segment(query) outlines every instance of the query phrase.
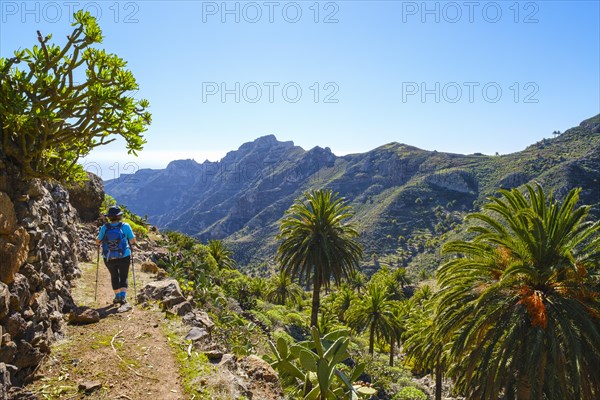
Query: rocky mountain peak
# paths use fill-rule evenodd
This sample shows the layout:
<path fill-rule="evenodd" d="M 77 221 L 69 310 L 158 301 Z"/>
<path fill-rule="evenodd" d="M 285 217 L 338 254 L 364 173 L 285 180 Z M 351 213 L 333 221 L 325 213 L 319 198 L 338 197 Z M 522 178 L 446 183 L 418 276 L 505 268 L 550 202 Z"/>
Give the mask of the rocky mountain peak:
<path fill-rule="evenodd" d="M 191 159 L 185 159 L 183 160 L 176 160 L 172 161 L 167 165 L 166 169 L 169 170 L 192 169 L 197 168 L 200 166 L 195 160 Z"/>
<path fill-rule="evenodd" d="M 599 194 L 600 166 L 595 150 L 600 144 L 600 135 L 594 132 L 600 125 L 599 115 L 555 138 L 547 139 L 520 152 L 498 156 L 474 156 L 423 150 L 403 143 L 392 142 L 367 152 L 337 156 L 328 148 L 315 147 L 307 151 L 291 142 L 281 142 L 273 135 L 263 136 L 230 152 L 219 163 L 203 163 L 200 170 L 176 174 L 166 170 L 147 171 L 150 176 L 137 180 L 137 184 L 120 184 L 110 181 L 106 182 L 106 191 L 139 215 L 148 215 L 150 222 L 164 228 L 180 231 L 205 241 L 211 239 L 227 239 L 239 263 L 263 262 L 275 252 L 277 223 L 294 200 L 310 189 L 327 187 L 347 198 L 355 211 L 354 221 L 358 224 L 367 252 L 389 253 L 396 250 L 399 236 L 408 237 L 418 230 L 439 233 L 461 219 L 462 213 L 471 211 L 500 187 L 509 188 L 536 181 L 558 194 L 576 186 L 583 186 L 582 201 L 600 211 Z M 195 165 L 190 159 L 174 163 Z M 442 208 L 449 217 L 443 217 Z"/>
<path fill-rule="evenodd" d="M 585 120 L 580 123 L 579 127 L 592 132 L 593 133 L 600 133 L 600 114 L 593 117 Z"/>

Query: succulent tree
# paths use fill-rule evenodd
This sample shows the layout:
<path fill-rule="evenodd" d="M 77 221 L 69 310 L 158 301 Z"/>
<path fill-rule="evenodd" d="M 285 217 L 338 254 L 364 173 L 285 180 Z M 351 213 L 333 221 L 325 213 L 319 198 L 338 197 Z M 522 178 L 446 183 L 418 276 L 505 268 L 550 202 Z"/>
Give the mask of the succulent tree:
<path fill-rule="evenodd" d="M 142 149 L 145 142 L 142 135 L 151 120 L 147 100 L 137 100 L 132 96 L 138 85 L 132 73 L 125 68 L 127 63 L 117 56 L 92 46 L 102 42 L 102 32 L 95 19 L 87 12 L 78 11 L 74 16 L 73 31 L 63 48 L 50 42 L 52 35 L 44 36 L 38 31 L 37 36 L 38 44 L 31 49 L 17 50 L 12 58 L 0 58 L 0 154 L 19 167 L 24 177 L 51 178 L 66 182 L 86 179 L 83 167 L 77 163 L 80 158 L 88 155 L 92 149 L 110 143 L 121 137 L 125 141 L 129 154 L 135 154 Z"/>

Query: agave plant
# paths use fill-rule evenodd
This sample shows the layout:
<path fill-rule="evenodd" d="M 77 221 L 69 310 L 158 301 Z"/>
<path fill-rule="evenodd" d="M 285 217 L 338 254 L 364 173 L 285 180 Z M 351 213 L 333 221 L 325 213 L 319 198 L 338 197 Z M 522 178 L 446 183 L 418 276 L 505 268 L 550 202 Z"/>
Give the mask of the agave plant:
<path fill-rule="evenodd" d="M 316 327 L 312 327 L 311 332 L 312 340 L 289 345 L 283 338 L 279 338 L 276 344 L 270 343 L 274 356 L 270 361 L 271 365 L 281 373 L 284 377 L 291 378 L 297 382 L 301 396 L 305 400 L 322 400 L 345 399 L 352 400 L 362 398 L 368 398 L 377 393 L 375 389 L 360 385 L 352 385 L 364 371 L 365 363 L 357 364 L 347 376 L 340 368 L 340 363 L 350 357 L 347 350 L 350 342 L 347 331 L 339 330 L 328 333 L 321 338 Z"/>

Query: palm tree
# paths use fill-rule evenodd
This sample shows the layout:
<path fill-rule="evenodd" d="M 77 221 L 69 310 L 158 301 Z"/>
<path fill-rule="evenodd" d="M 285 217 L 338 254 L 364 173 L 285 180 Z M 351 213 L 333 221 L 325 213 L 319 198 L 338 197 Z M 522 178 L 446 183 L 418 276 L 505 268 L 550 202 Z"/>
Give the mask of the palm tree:
<path fill-rule="evenodd" d="M 405 286 L 410 285 L 411 281 L 407 274 L 407 272 L 405 268 L 400 267 L 400 268 L 395 269 L 392 273 L 392 279 L 399 284 L 403 290 Z"/>
<path fill-rule="evenodd" d="M 355 269 L 348 274 L 347 279 L 348 286 L 359 293 L 361 293 L 363 289 L 366 289 L 367 279 L 364 273 L 359 270 Z"/>
<path fill-rule="evenodd" d="M 389 366 L 394 367 L 395 347 L 396 343 L 399 347 L 401 345 L 402 337 L 406 330 L 406 321 L 409 311 L 408 301 L 401 301 L 403 302 L 398 302 L 397 306 L 393 310 L 393 324 L 391 324 L 389 332 L 386 332 L 386 336 L 390 345 L 390 351 Z"/>
<path fill-rule="evenodd" d="M 231 257 L 233 254 L 233 252 L 227 248 L 223 241 L 219 240 L 210 240 L 207 245 L 209 253 L 213 256 L 217 264 L 220 269 L 234 269 L 236 262 Z"/>
<path fill-rule="evenodd" d="M 404 344 L 404 349 L 408 358 L 412 360 L 417 373 L 427 373 L 432 372 L 435 376 L 435 400 L 442 400 L 442 383 L 443 373 L 446 369 L 448 361 L 448 355 L 444 347 L 444 343 L 438 334 L 438 324 L 434 314 L 434 299 L 419 299 L 412 298 L 406 305 L 405 311 L 407 319 L 405 325 L 406 330 L 403 335 L 405 339 Z"/>
<path fill-rule="evenodd" d="M 335 294 L 335 298 L 333 302 L 333 310 L 337 317 L 340 322 L 345 322 L 344 315 L 351 305 L 356 298 L 356 296 L 354 292 L 349 286 L 343 285 L 340 291 Z"/>
<path fill-rule="evenodd" d="M 267 282 L 264 278 L 258 277 L 253 277 L 255 278 L 251 278 L 250 285 L 249 284 L 250 289 L 250 293 L 258 299 L 264 299 L 266 295 L 267 291 L 267 286 L 268 288 Z"/>
<path fill-rule="evenodd" d="M 470 398 L 495 399 L 503 392 L 510 399 L 584 399 L 600 398 L 600 375 L 596 372 L 600 361 L 600 312 L 598 271 L 600 256 L 600 221 L 585 223 L 589 207 L 576 207 L 581 189 L 572 190 L 561 204 L 545 194 L 539 185 L 535 188 L 527 186 L 527 197 L 515 189 L 501 192 L 502 198 L 492 198 L 490 204 L 484 206 L 484 212 L 470 215 L 469 219 L 480 223 L 469 230 L 478 235 L 470 242 L 458 241 L 445 245 L 445 252 L 460 255 L 442 266 L 438 272 L 439 283 L 438 308 L 439 335 L 452 343 L 450 350 L 456 364 L 452 371 L 458 388 Z"/>
<path fill-rule="evenodd" d="M 384 285 L 378 284 L 372 284 L 368 286 L 368 291 L 357 301 L 352 304 L 346 313 L 346 318 L 348 325 L 356 331 L 361 332 L 368 328 L 369 332 L 369 354 L 373 355 L 374 351 L 374 343 L 376 339 L 380 340 L 385 338 L 387 333 L 393 331 L 397 320 L 394 314 L 398 302 L 391 300 Z"/>
<path fill-rule="evenodd" d="M 306 280 L 307 284 L 312 281 L 313 290 L 312 299 L 311 325 L 317 327 L 321 287 L 328 288 L 332 277 L 338 285 L 341 279 L 357 267 L 362 255 L 362 246 L 355 240 L 359 233 L 350 225 L 343 222 L 352 216 L 351 208 L 345 204 L 344 199 L 328 190 L 317 190 L 305 193 L 305 199 L 297 199 L 287 212 L 281 223 L 278 239 L 283 240 L 278 249 L 278 257 L 283 268 L 289 272 L 292 277 Z"/>
<path fill-rule="evenodd" d="M 282 269 L 279 273 L 271 278 L 268 284 L 266 294 L 266 299 L 275 304 L 285 305 L 289 301 L 290 303 L 297 304 L 302 297 L 303 291 L 298 284 L 295 283 L 287 271 Z"/>
<path fill-rule="evenodd" d="M 433 295 L 433 291 L 430 285 L 426 284 L 423 284 L 415 291 L 411 299 L 416 303 L 420 303 L 424 301 L 427 301 L 431 299 Z"/>

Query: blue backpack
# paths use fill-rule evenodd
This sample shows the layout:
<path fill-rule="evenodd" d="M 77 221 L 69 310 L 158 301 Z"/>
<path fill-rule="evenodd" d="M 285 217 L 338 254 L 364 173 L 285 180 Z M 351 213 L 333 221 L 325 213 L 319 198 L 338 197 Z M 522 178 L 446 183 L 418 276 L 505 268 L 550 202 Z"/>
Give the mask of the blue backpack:
<path fill-rule="evenodd" d="M 121 228 L 123 224 L 121 223 L 115 226 L 111 226 L 111 224 L 107 222 L 105 233 L 102 240 L 103 257 L 107 260 L 123 258 L 128 246 L 128 241 L 125 235 L 122 231 Z"/>

